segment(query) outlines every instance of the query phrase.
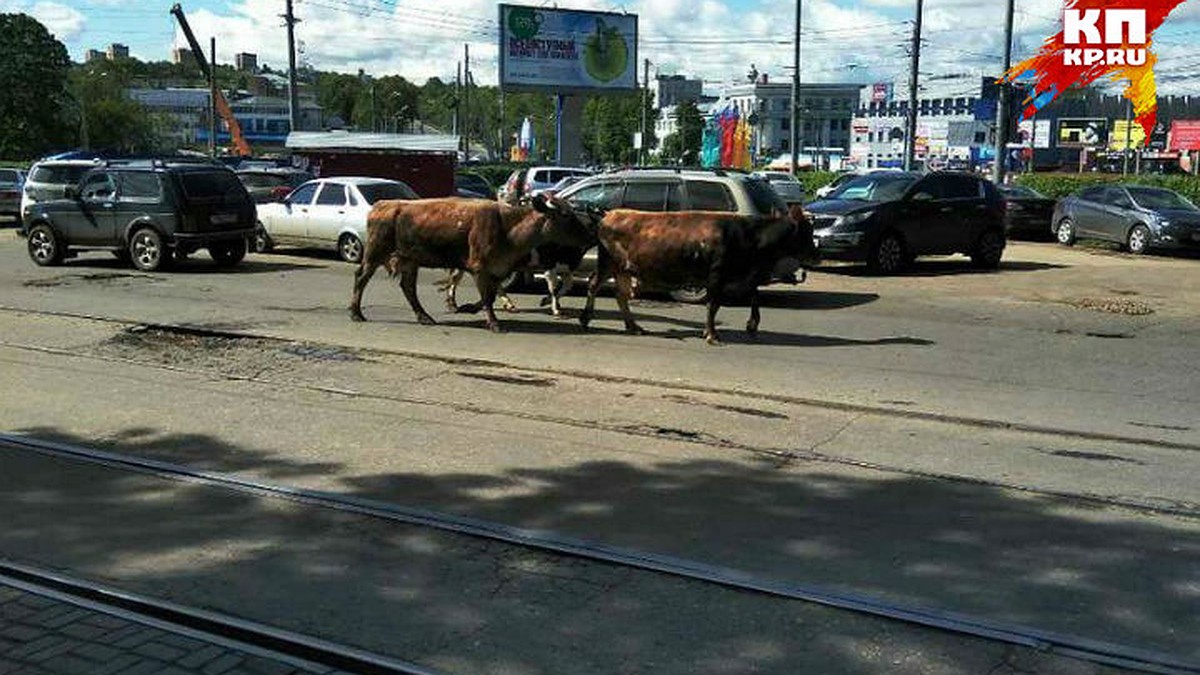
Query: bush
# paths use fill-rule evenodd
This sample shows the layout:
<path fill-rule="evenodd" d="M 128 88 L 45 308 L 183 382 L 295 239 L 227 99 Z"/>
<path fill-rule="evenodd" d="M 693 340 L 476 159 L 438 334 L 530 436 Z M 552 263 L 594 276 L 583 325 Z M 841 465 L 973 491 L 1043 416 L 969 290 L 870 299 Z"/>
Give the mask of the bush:
<path fill-rule="evenodd" d="M 1188 175 L 1134 175 L 1124 176 L 1113 174 L 1086 173 L 1082 174 L 1058 173 L 1021 174 L 1017 179 L 1017 184 L 1033 189 L 1048 197 L 1058 199 L 1072 194 L 1086 187 L 1099 184 L 1122 183 L 1152 186 L 1165 188 L 1175 191 L 1194 202 L 1200 203 L 1200 177 Z"/>
<path fill-rule="evenodd" d="M 827 185 L 834 180 L 838 174 L 836 172 L 822 171 L 801 171 L 797 173 L 797 177 L 803 186 L 806 199 L 813 199 L 815 195 L 816 190 Z"/>

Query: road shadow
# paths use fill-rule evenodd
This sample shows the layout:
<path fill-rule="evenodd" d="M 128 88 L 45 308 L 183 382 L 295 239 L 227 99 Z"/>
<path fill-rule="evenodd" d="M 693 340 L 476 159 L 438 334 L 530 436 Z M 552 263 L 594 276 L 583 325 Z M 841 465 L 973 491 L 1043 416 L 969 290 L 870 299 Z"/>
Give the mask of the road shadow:
<path fill-rule="evenodd" d="M 9 557 L 108 581 L 131 591 L 187 602 L 339 641 L 435 667 L 453 664 L 458 672 L 487 672 L 501 661 L 513 672 L 610 673 L 631 659 L 656 659 L 655 673 L 796 672 L 896 673 L 896 663 L 870 654 L 920 644 L 922 630 L 897 621 L 882 631 L 805 603 L 787 602 L 788 620 L 753 595 L 659 577 L 655 583 L 674 584 L 674 600 L 640 593 L 644 574 L 260 497 L 106 470 L 81 470 L 68 460 L 52 460 L 55 469 L 0 473 L 0 549 Z M 414 474 L 391 449 L 407 442 L 381 438 L 371 446 L 381 454 L 369 473 L 342 476 L 337 491 L 350 497 L 468 517 L 731 568 L 768 579 L 1022 625 L 1200 659 L 1200 618 L 1192 589 L 1200 588 L 1200 535 L 1194 523 L 1117 514 L 1087 503 L 926 476 L 843 470 L 731 452 L 727 459 L 664 459 L 640 462 L 568 460 L 551 467 L 533 465 L 481 473 L 428 470 Z M 22 434 L 223 472 L 252 472 L 262 480 L 285 482 L 336 475 L 345 469 L 338 462 L 304 461 L 228 443 L 217 437 L 136 427 L 100 442 L 51 427 L 21 429 Z M 980 646 L 940 652 L 945 672 L 988 672 L 987 664 L 969 662 Z M 539 639 L 511 641 L 513 633 Z"/>
<path fill-rule="evenodd" d="M 203 253 L 197 253 L 181 261 L 176 260 L 166 269 L 158 270 L 157 274 L 174 275 L 202 275 L 219 274 L 223 275 L 262 274 L 309 269 L 315 266 L 279 261 L 264 260 L 256 256 L 249 256 L 238 264 L 228 267 L 218 266 Z M 91 269 L 122 270 L 134 274 L 148 274 L 139 271 L 131 264 L 117 258 L 110 253 L 94 252 L 81 253 L 78 257 L 65 260 L 59 267 L 65 269 Z"/>
<path fill-rule="evenodd" d="M 992 270 L 975 268 L 968 259 L 919 259 L 896 274 L 883 276 L 873 273 L 865 265 L 834 265 L 817 267 L 816 272 L 852 277 L 929 277 L 971 275 L 995 275 L 1013 272 L 1027 272 L 1069 268 L 1070 265 L 1029 261 L 1002 261 L 998 269 Z"/>

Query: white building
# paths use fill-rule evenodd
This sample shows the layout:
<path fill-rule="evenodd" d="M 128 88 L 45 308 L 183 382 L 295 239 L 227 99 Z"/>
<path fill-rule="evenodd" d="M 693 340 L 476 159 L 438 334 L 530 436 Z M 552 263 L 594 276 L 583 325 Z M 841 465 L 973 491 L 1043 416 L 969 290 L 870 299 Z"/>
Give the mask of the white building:
<path fill-rule="evenodd" d="M 979 94 L 963 96 L 961 90 L 947 93 L 918 99 L 916 133 L 914 153 L 920 166 L 929 162 L 932 167 L 965 166 L 987 159 L 994 107 L 980 106 Z M 853 128 L 850 150 L 851 159 L 861 168 L 890 168 L 903 166 L 908 113 L 907 92 L 888 83 L 880 83 L 863 89 L 852 124 Z"/>
<path fill-rule="evenodd" d="M 798 97 L 800 126 L 798 137 L 801 148 L 840 149 L 848 152 L 851 140 L 851 122 L 860 99 L 860 91 L 864 85 L 835 83 L 801 83 Z M 723 98 L 734 105 L 743 116 L 749 115 L 756 137 L 756 154 L 761 157 L 774 157 L 791 151 L 791 83 L 771 83 L 761 80 L 755 83 L 736 84 L 726 87 Z M 724 106 L 719 102 L 713 107 L 718 113 Z"/>

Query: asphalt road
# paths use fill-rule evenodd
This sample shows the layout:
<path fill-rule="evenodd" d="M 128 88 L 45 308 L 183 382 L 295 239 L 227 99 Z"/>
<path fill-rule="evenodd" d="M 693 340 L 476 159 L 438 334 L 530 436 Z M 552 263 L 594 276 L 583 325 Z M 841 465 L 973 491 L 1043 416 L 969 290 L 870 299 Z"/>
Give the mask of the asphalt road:
<path fill-rule="evenodd" d="M 701 338 L 702 309 L 651 299 L 635 307 L 651 336 L 623 336 L 612 299 L 604 298 L 593 331 L 547 317 L 533 294 L 513 296 L 529 311 L 502 316 L 509 333 L 491 336 L 477 317 L 444 315 L 441 327 L 418 327 L 395 286 L 380 275 L 367 293 L 368 324 L 352 324 L 346 314 L 351 268 L 317 255 L 252 256 L 236 272 L 217 272 L 201 254 L 175 272 L 146 276 L 95 253 L 54 269 L 35 269 L 7 231 L 0 244 L 0 384 L 22 395 L 0 401 L 0 422 L 7 431 L 78 442 L 286 483 L 448 511 L 740 568 L 752 573 L 1198 658 L 1200 567 L 1198 463 L 1200 261 L 1169 257 L 1132 258 L 1110 252 L 1018 244 L 999 273 L 974 273 L 959 259 L 922 262 L 910 275 L 878 280 L 849 267 L 818 270 L 804 287 L 770 289 L 758 340 L 740 334 L 745 308 L 723 308 L 725 347 L 708 347 Z M 132 583 L 154 582 L 68 546 L 55 553 L 9 536 L 5 551 Z M 185 325 L 267 338 L 262 340 L 128 330 L 137 323 Z M 421 289 L 427 309 L 440 308 L 431 271 Z"/>

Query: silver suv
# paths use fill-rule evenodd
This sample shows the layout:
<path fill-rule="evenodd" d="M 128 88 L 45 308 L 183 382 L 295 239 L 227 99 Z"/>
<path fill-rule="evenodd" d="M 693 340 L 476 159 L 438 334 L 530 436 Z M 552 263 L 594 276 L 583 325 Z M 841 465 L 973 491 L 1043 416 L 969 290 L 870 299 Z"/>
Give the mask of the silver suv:
<path fill-rule="evenodd" d="M 763 178 L 736 171 L 720 169 L 678 169 L 646 168 L 620 170 L 589 177 L 567 188 L 559 196 L 576 206 L 588 205 L 605 209 L 621 208 L 660 212 L 690 210 L 728 212 L 748 216 L 768 216 L 775 212 L 787 212 L 788 208 L 776 191 Z M 705 302 L 707 292 L 702 287 L 672 291 L 671 296 L 679 302 Z M 594 249 L 586 254 L 577 273 L 579 277 L 588 277 L 596 267 L 596 253 Z"/>
<path fill-rule="evenodd" d="M 103 161 L 90 159 L 51 159 L 37 162 L 31 169 L 25 180 L 22 191 L 20 209 L 22 223 L 21 234 L 25 233 L 28 226 L 26 222 L 34 206 L 40 203 L 64 199 L 66 188 L 78 186 L 84 174 L 89 170 L 103 165 Z"/>

